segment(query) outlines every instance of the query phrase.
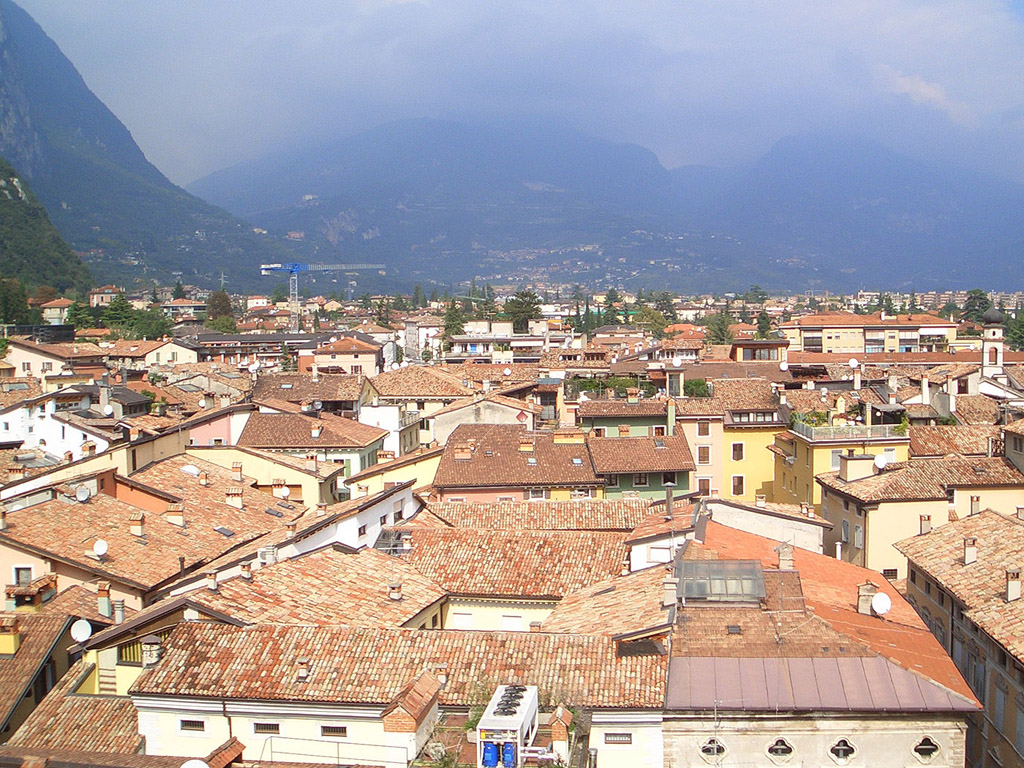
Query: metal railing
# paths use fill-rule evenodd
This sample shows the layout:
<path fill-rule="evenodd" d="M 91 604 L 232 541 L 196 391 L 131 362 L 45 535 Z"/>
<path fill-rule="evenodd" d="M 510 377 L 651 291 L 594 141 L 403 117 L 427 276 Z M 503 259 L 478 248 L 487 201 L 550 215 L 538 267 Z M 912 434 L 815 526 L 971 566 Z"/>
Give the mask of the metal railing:
<path fill-rule="evenodd" d="M 901 425 L 876 425 L 870 426 L 862 425 L 840 426 L 813 426 L 796 420 L 791 426 L 792 431 L 812 441 L 843 440 L 858 440 L 894 438 L 906 437 L 901 433 Z"/>

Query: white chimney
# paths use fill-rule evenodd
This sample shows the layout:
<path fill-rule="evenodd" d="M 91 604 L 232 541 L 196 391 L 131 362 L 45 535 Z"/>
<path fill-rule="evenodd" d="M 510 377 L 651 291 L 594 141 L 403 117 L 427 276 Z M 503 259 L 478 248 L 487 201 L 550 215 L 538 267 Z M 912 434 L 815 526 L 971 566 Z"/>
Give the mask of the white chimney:
<path fill-rule="evenodd" d="M 151 667 L 158 663 L 162 655 L 161 639 L 155 634 L 145 636 L 141 641 L 142 651 L 142 662 L 144 667 Z"/>
<path fill-rule="evenodd" d="M 244 562 L 240 564 L 240 575 L 242 579 L 248 580 L 252 580 L 252 564 L 249 562 Z"/>
<path fill-rule="evenodd" d="M 322 517 L 326 516 L 327 512 L 328 505 L 322 502 L 317 504 L 316 517 Z"/>
<path fill-rule="evenodd" d="M 209 571 L 205 573 L 205 578 L 206 588 L 210 591 L 216 592 L 218 588 L 217 572 L 213 571 Z"/>
<path fill-rule="evenodd" d="M 185 527 L 186 522 L 185 520 L 184 505 L 180 503 L 168 503 L 166 507 L 165 519 L 171 524 L 181 527 Z"/>
<path fill-rule="evenodd" d="M 931 520 L 931 516 L 926 514 L 922 514 L 919 518 L 920 522 L 920 528 L 919 533 L 922 535 L 926 534 L 930 532 L 932 528 Z"/>
<path fill-rule="evenodd" d="M 388 596 L 391 601 L 402 601 L 402 586 L 400 582 L 390 583 Z"/>
<path fill-rule="evenodd" d="M 143 511 L 135 511 L 130 514 L 129 525 L 131 535 L 139 537 L 145 536 L 144 515 Z"/>
<path fill-rule="evenodd" d="M 759 494 L 755 496 L 755 506 L 759 508 L 766 508 L 766 496 Z"/>
<path fill-rule="evenodd" d="M 929 375 L 923 374 L 921 380 L 922 403 L 925 407 L 930 405 L 930 392 Z"/>
<path fill-rule="evenodd" d="M 225 503 L 230 506 L 237 509 L 243 509 L 243 492 L 241 488 L 227 488 L 225 491 Z"/>
<path fill-rule="evenodd" d="M 663 607 L 667 608 L 677 605 L 677 599 L 678 579 L 674 578 L 666 578 L 663 582 Z"/>
<path fill-rule="evenodd" d="M 97 610 L 100 615 L 106 618 L 113 618 L 113 609 L 110 596 L 109 582 L 99 582 L 97 590 Z"/>
<path fill-rule="evenodd" d="M 857 607 L 858 613 L 866 615 L 872 615 L 872 600 L 874 596 L 878 591 L 878 586 L 872 582 L 868 581 L 858 585 L 858 594 Z"/>
<path fill-rule="evenodd" d="M 1006 602 L 1012 602 L 1018 600 L 1021 596 L 1021 572 L 1019 568 L 1006 570 Z"/>
<path fill-rule="evenodd" d="M 237 461 L 232 463 L 232 480 L 236 482 L 240 482 L 243 480 L 242 471 L 242 463 Z"/>
<path fill-rule="evenodd" d="M 313 383 L 319 383 L 319 369 L 317 364 L 313 363 L 311 367 L 311 379 Z"/>
<path fill-rule="evenodd" d="M 308 679 L 310 672 L 310 660 L 307 658 L 299 658 L 296 662 L 297 665 L 296 678 L 298 682 L 303 682 Z"/>
<path fill-rule="evenodd" d="M 974 537 L 968 537 L 964 539 L 964 552 L 963 557 L 964 565 L 972 564 L 976 562 L 978 553 L 977 544 L 977 539 Z"/>
<path fill-rule="evenodd" d="M 794 557 L 794 549 L 792 544 L 788 542 L 783 542 L 776 548 L 779 558 L 779 570 L 794 570 L 795 566 Z"/>
<path fill-rule="evenodd" d="M 209 486 L 209 474 L 205 471 L 201 471 L 198 477 L 199 482 L 200 486 L 207 487 Z"/>
<path fill-rule="evenodd" d="M 317 439 L 321 436 L 323 428 L 321 424 L 311 426 L 311 431 L 310 429 L 312 439 Z"/>
<path fill-rule="evenodd" d="M 862 374 L 859 367 L 853 370 L 853 390 L 860 390 L 862 387 Z"/>

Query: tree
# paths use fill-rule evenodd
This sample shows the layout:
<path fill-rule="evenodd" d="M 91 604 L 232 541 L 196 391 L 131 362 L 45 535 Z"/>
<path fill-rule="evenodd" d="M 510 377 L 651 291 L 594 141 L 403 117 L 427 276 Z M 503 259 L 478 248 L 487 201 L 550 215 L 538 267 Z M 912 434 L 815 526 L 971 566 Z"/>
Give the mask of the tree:
<path fill-rule="evenodd" d="M 711 344 L 730 344 L 734 340 L 730 328 L 732 322 L 732 318 L 730 314 L 724 311 L 714 314 L 709 318 L 707 326 L 707 341 Z"/>
<path fill-rule="evenodd" d="M 392 308 L 397 311 L 408 311 L 408 306 L 404 294 L 398 294 L 394 299 L 392 304 Z"/>
<path fill-rule="evenodd" d="M 667 291 L 656 294 L 655 303 L 655 308 L 671 323 L 675 323 L 678 319 L 675 308 L 672 294 Z"/>
<path fill-rule="evenodd" d="M 540 306 L 541 302 L 539 296 L 531 289 L 527 288 L 519 291 L 512 297 L 505 302 L 504 314 L 513 324 L 513 330 L 517 333 L 525 333 L 529 327 L 529 319 L 539 319 L 541 315 Z"/>
<path fill-rule="evenodd" d="M 29 319 L 29 310 L 27 302 L 27 296 L 24 286 L 18 279 L 12 278 L 8 279 L 0 279 L 0 323 L 25 324 Z"/>
<path fill-rule="evenodd" d="M 985 292 L 980 289 L 973 289 L 968 292 L 962 311 L 962 319 L 972 321 L 978 323 L 982 322 L 982 316 L 992 305 L 990 300 Z"/>
<path fill-rule="evenodd" d="M 372 295 L 368 292 L 364 292 L 359 298 L 359 302 L 361 309 L 368 310 L 372 309 Z"/>
<path fill-rule="evenodd" d="M 289 300 L 289 289 L 287 284 L 279 283 L 273 290 L 270 297 L 271 303 L 275 304 Z"/>
<path fill-rule="evenodd" d="M 615 325 L 620 323 L 620 319 L 618 310 L 614 304 L 621 302 L 621 297 L 615 288 L 610 288 L 606 294 L 604 305 L 604 311 L 602 315 L 602 323 L 609 325 Z"/>
<path fill-rule="evenodd" d="M 449 303 L 444 316 L 444 335 L 446 339 L 450 339 L 456 335 L 462 334 L 464 330 L 464 319 L 458 301 L 452 299 Z"/>
<path fill-rule="evenodd" d="M 438 301 L 438 292 L 436 287 L 434 287 L 430 295 L 429 300 L 430 303 L 434 303 Z"/>
<path fill-rule="evenodd" d="M 762 304 L 768 299 L 768 293 L 757 284 L 753 284 L 742 296 L 743 300 L 747 302 Z"/>
<path fill-rule="evenodd" d="M 414 308 L 424 307 L 426 304 L 421 284 L 417 283 L 415 286 L 412 299 L 412 304 Z"/>
<path fill-rule="evenodd" d="M 101 318 L 103 325 L 108 329 L 128 330 L 134 319 L 134 310 L 124 295 L 119 293 L 111 301 L 103 312 Z"/>
<path fill-rule="evenodd" d="M 237 330 L 237 325 L 234 318 L 226 315 L 221 315 L 215 318 L 209 319 L 203 324 L 208 328 L 219 333 L 235 333 Z"/>
<path fill-rule="evenodd" d="M 80 300 L 76 300 L 68 309 L 67 318 L 67 323 L 74 326 L 77 329 L 89 328 L 94 326 L 95 320 L 90 309 L 85 303 Z"/>
<path fill-rule="evenodd" d="M 211 292 L 208 298 L 206 311 L 208 320 L 213 320 L 223 317 L 234 318 L 234 311 L 230 297 L 223 289 Z"/>
<path fill-rule="evenodd" d="M 771 329 L 771 321 L 766 311 L 762 309 L 757 318 L 757 337 L 761 339 L 767 339 Z"/>
<path fill-rule="evenodd" d="M 387 296 L 383 296 L 379 299 L 378 304 L 376 318 L 376 322 L 381 325 L 389 325 L 390 321 L 390 310 Z"/>
<path fill-rule="evenodd" d="M 949 301 L 939 310 L 938 315 L 948 320 L 952 320 L 959 315 L 960 309 L 956 303 L 952 301 Z"/>
<path fill-rule="evenodd" d="M 59 298 L 59 293 L 55 287 L 48 285 L 40 285 L 36 290 L 33 297 L 36 302 L 40 304 L 49 302 Z"/>
<path fill-rule="evenodd" d="M 183 285 L 179 279 L 175 284 L 172 294 L 172 299 L 182 299 L 186 298 L 186 293 Z"/>
<path fill-rule="evenodd" d="M 150 298 L 151 304 L 155 304 L 159 303 L 159 298 L 157 290 L 157 287 L 154 283 L 151 293 Z"/>
<path fill-rule="evenodd" d="M 661 338 L 664 333 L 664 329 L 668 324 L 667 320 L 663 314 L 650 306 L 644 305 L 639 308 L 634 315 L 633 322 L 640 327 L 646 328 L 651 331 L 656 338 Z"/>
<path fill-rule="evenodd" d="M 171 320 L 159 309 L 154 308 L 135 312 L 130 325 L 131 336 L 144 339 L 158 339 L 170 334 L 172 329 Z"/>

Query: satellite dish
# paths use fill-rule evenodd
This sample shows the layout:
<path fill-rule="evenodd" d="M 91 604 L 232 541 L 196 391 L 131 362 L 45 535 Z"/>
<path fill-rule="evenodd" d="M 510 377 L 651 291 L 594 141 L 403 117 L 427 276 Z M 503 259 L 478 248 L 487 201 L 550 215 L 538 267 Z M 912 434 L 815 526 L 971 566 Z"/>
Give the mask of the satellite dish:
<path fill-rule="evenodd" d="M 507 377 L 512 375 L 512 369 L 506 366 L 503 370 L 503 375 Z"/>
<path fill-rule="evenodd" d="M 84 642 L 90 638 L 92 634 L 92 628 L 90 623 L 84 619 L 80 619 L 71 624 L 70 632 L 72 639 L 79 643 Z"/>
<path fill-rule="evenodd" d="M 108 417 L 113 415 L 114 409 L 112 405 L 108 404 L 103 407 L 102 411 L 104 415 Z"/>
<path fill-rule="evenodd" d="M 329 343 L 333 343 L 332 344 L 338 341 L 338 337 L 337 336 L 333 336 L 329 338 Z"/>
<path fill-rule="evenodd" d="M 400 363 L 394 361 L 391 365 L 391 369 L 393 370 L 397 370 L 401 367 Z"/>
<path fill-rule="evenodd" d="M 199 408 L 206 408 L 207 406 L 207 401 L 204 397 L 198 401 Z"/>
<path fill-rule="evenodd" d="M 860 365 L 859 361 L 855 358 L 851 358 L 848 362 L 849 368 L 856 370 Z"/>
<path fill-rule="evenodd" d="M 788 362 L 784 361 L 782 361 L 779 365 L 779 369 L 784 372 L 788 371 L 789 367 Z"/>
<path fill-rule="evenodd" d="M 94 542 L 93 549 L 94 554 L 99 558 L 101 558 L 106 555 L 109 549 L 109 546 L 107 541 L 103 539 L 98 539 Z"/>
<path fill-rule="evenodd" d="M 280 493 L 281 497 L 285 499 L 289 498 L 290 494 L 290 490 L 287 486 L 281 487 Z"/>
<path fill-rule="evenodd" d="M 828 391 L 827 387 L 822 387 L 820 390 L 822 398 L 826 397 L 828 393 Z"/>
<path fill-rule="evenodd" d="M 252 374 L 255 374 L 259 369 L 259 364 L 255 362 L 254 363 L 248 366 L 248 372 Z"/>
<path fill-rule="evenodd" d="M 313 408 L 316 410 L 321 410 L 323 407 L 323 403 L 319 400 L 315 400 L 313 403 Z"/>
<path fill-rule="evenodd" d="M 399 367 L 404 368 L 408 367 L 409 363 L 407 361 L 402 361 L 401 366 Z"/>
<path fill-rule="evenodd" d="M 872 597 L 871 604 L 871 608 L 874 613 L 879 616 L 883 616 L 891 610 L 892 602 L 888 594 L 882 592 L 878 592 Z"/>
<path fill-rule="evenodd" d="M 180 768 L 209 768 L 208 764 L 202 760 L 198 759 L 189 759 L 180 766 Z"/>
<path fill-rule="evenodd" d="M 884 455 L 877 455 L 874 459 L 874 463 L 875 467 L 879 470 L 884 470 L 887 465 L 888 461 Z"/>
<path fill-rule="evenodd" d="M 81 485 L 76 488 L 75 493 L 75 497 L 78 502 L 83 503 L 87 502 L 90 499 L 91 495 L 89 488 L 83 485 Z"/>

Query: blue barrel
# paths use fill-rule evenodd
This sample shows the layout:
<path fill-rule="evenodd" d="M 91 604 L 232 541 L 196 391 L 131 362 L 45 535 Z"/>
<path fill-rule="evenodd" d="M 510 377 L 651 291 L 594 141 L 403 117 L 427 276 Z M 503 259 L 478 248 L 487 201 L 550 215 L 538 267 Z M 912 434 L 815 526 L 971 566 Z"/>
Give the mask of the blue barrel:
<path fill-rule="evenodd" d="M 483 744 L 483 765 L 487 768 L 495 768 L 498 764 L 498 747 L 497 743 L 485 741 Z"/>

